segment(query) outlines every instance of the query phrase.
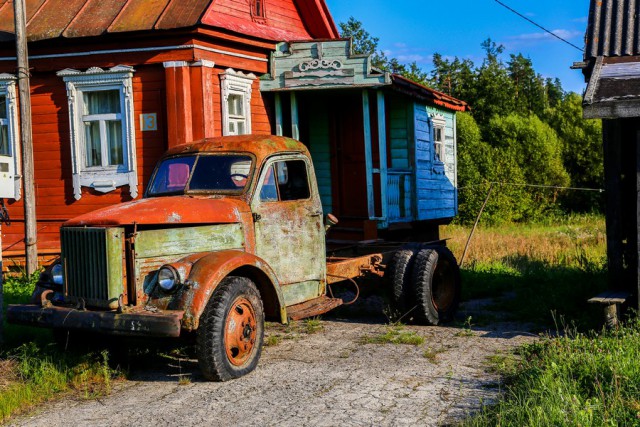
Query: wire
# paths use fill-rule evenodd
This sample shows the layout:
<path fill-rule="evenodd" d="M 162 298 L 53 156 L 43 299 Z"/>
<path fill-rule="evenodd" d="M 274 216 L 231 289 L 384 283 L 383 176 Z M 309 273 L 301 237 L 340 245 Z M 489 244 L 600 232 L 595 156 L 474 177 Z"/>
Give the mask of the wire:
<path fill-rule="evenodd" d="M 517 15 L 534 25 L 558 39 L 573 47 L 583 53 L 583 48 L 581 48 L 572 43 L 556 34 L 549 30 L 522 14 L 505 4 L 499 0 L 494 0 L 499 4 Z"/>
<path fill-rule="evenodd" d="M 466 189 L 494 184 L 502 185 L 515 186 L 531 187 L 535 188 L 556 189 L 562 190 L 585 191 L 598 192 L 602 193 L 606 190 L 599 188 L 590 188 L 572 187 L 545 185 L 522 183 L 497 182 L 486 182 L 486 183 L 471 185 L 463 187 L 458 188 L 458 190 L 462 190 Z"/>

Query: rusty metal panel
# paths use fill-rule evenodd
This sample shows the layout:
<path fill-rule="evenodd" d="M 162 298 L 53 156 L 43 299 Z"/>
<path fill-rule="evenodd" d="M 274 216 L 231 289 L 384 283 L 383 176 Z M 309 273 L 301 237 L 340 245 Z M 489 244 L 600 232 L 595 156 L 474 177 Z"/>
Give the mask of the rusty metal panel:
<path fill-rule="evenodd" d="M 169 29 L 192 26 L 197 24 L 209 5 L 210 0 L 193 0 L 185 3 L 184 0 L 172 0 L 154 27 L 157 29 Z"/>
<path fill-rule="evenodd" d="M 220 224 L 208 226 L 163 229 L 143 231 L 139 231 L 136 240 L 136 258 L 142 258 L 186 254 L 219 250 L 236 249 L 242 249 L 244 244 L 242 224 Z"/>
<path fill-rule="evenodd" d="M 44 4 L 27 24 L 28 41 L 33 41 L 52 38 L 60 36 L 66 27 L 85 4 L 85 0 L 49 0 Z"/>
<path fill-rule="evenodd" d="M 168 0 L 129 0 L 120 14 L 108 29 L 109 33 L 120 32 L 127 32 L 153 29 L 155 24 L 166 8 L 169 2 Z"/>
<path fill-rule="evenodd" d="M 63 33 L 64 37 L 73 37 L 98 36 L 104 34 L 108 28 L 121 11 L 128 0 L 87 0 L 86 5 L 72 21 Z"/>

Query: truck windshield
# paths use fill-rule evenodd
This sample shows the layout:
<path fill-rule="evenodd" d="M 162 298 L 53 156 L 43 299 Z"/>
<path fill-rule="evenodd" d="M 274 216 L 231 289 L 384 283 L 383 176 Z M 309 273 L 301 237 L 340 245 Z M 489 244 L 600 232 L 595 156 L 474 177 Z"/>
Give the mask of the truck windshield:
<path fill-rule="evenodd" d="M 155 196 L 169 194 L 179 194 L 191 191 L 198 192 L 242 193 L 248 182 L 252 167 L 252 158 L 246 155 L 190 155 L 165 159 L 158 165 L 148 188 L 148 196 Z"/>

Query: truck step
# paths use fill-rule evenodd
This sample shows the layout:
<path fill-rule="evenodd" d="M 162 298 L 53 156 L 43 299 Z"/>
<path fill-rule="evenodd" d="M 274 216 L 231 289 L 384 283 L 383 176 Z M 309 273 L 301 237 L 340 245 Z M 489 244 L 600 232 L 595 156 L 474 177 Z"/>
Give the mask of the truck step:
<path fill-rule="evenodd" d="M 287 310 L 288 318 L 291 320 L 298 320 L 318 315 L 323 314 L 343 304 L 343 300 L 338 298 L 330 298 L 326 296 L 321 296 L 321 297 L 288 307 Z"/>

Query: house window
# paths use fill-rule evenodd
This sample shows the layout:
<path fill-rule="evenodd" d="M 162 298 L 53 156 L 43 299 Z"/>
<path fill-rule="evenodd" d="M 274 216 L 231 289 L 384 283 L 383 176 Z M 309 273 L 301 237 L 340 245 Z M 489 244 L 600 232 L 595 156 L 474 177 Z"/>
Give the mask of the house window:
<path fill-rule="evenodd" d="M 85 72 L 68 69 L 56 73 L 65 81 L 68 94 L 74 197 L 79 200 L 82 194 L 81 187 L 90 187 L 99 192 L 106 193 L 128 184 L 132 198 L 137 197 L 137 177 L 132 85 L 133 67 L 117 66 L 107 70 L 91 68 Z"/>
<path fill-rule="evenodd" d="M 251 15 L 253 20 L 257 22 L 264 22 L 266 19 L 265 0 L 250 0 L 251 8 Z"/>
<path fill-rule="evenodd" d="M 239 135 L 251 133 L 251 103 L 252 85 L 257 76 L 251 74 L 246 74 L 232 69 L 228 69 L 220 75 L 221 82 L 222 104 L 223 135 Z"/>
<path fill-rule="evenodd" d="M 20 152 L 18 149 L 18 138 L 17 107 L 15 87 L 15 76 L 8 74 L 0 74 L 0 198 L 12 198 L 18 201 L 21 197 L 20 174 L 21 169 L 20 160 Z"/>
<path fill-rule="evenodd" d="M 437 115 L 432 116 L 433 130 L 434 152 L 434 161 L 444 163 L 446 159 L 445 144 L 445 131 L 446 121 L 444 117 L 445 116 Z"/>

